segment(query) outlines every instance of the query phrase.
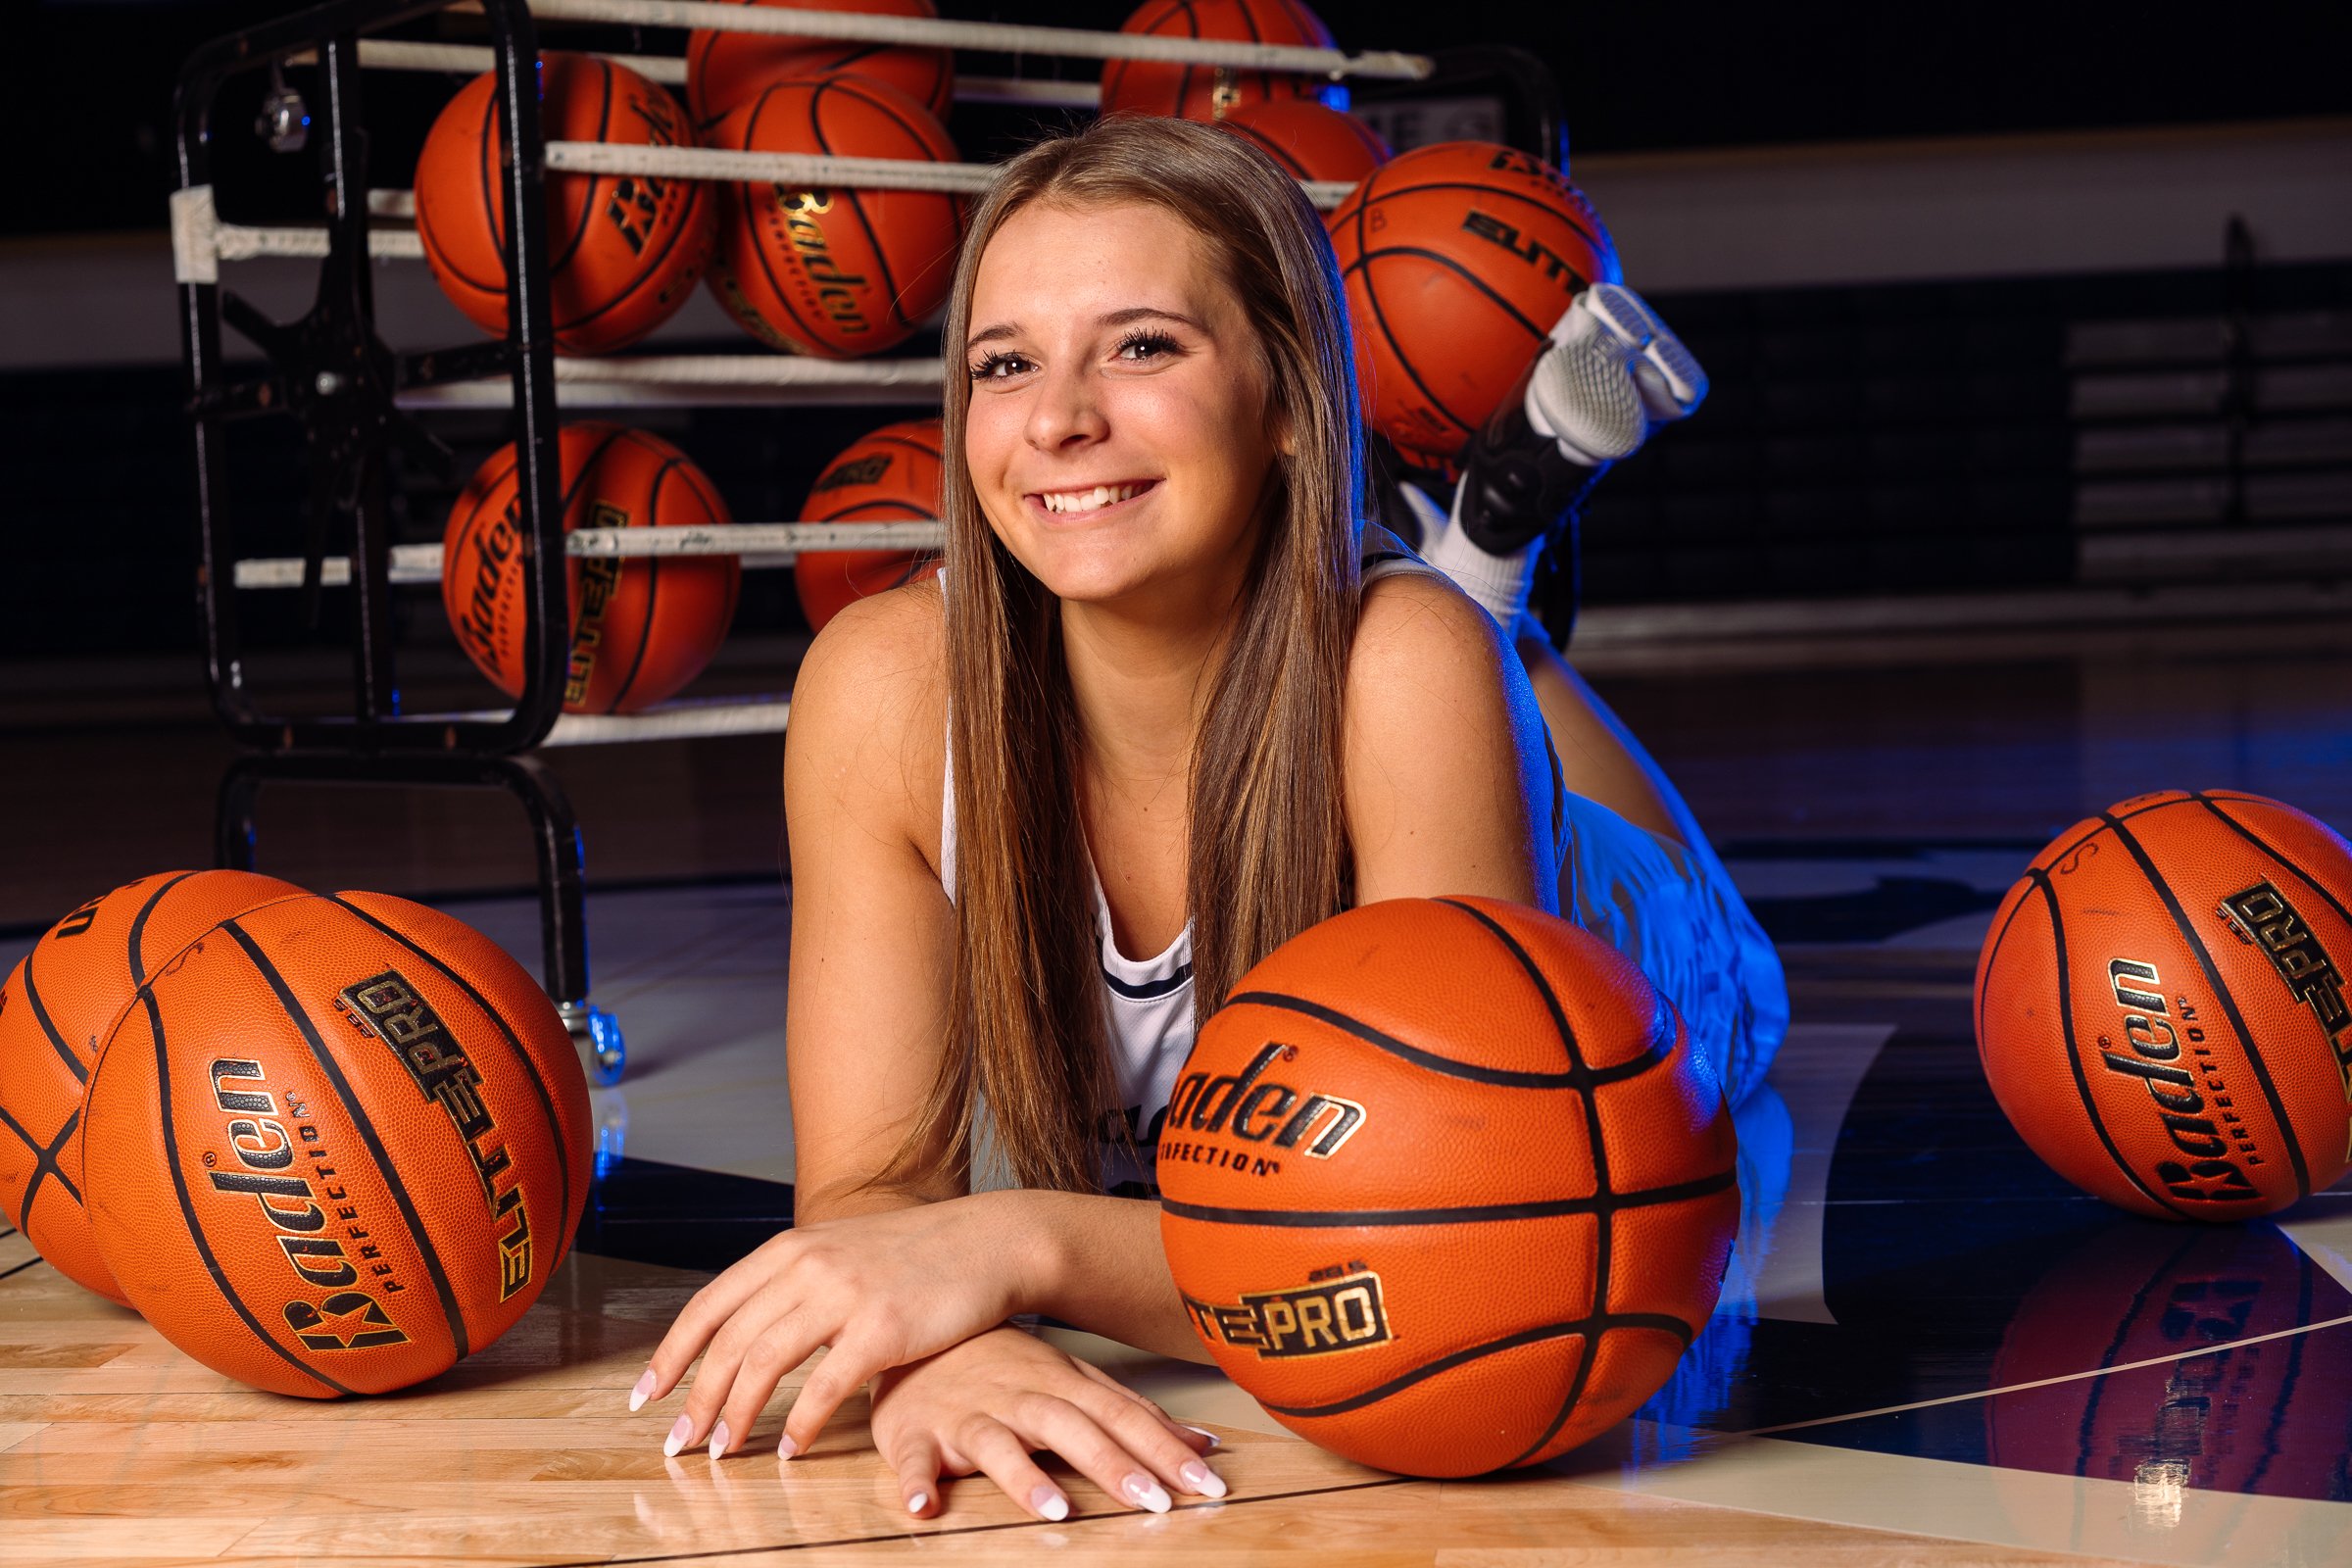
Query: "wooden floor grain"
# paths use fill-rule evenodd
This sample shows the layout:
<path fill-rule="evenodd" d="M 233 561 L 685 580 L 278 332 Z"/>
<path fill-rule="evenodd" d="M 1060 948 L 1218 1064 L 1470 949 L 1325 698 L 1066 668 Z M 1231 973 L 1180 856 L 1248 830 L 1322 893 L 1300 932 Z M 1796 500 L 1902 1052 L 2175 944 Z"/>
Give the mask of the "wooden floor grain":
<path fill-rule="evenodd" d="M 1224 1503 L 1187 1502 L 1165 1517 L 1134 1512 L 1065 1473 L 1074 1518 L 1041 1525 L 979 1481 L 956 1485 L 939 1520 L 911 1523 L 866 1437 L 862 1402 L 847 1406 L 811 1452 L 785 1464 L 771 1453 L 793 1381 L 771 1406 L 746 1451 L 717 1464 L 699 1453 L 665 1461 L 659 1445 L 670 1417 L 658 1409 L 627 1415 L 624 1395 L 666 1322 L 703 1276 L 576 1254 L 564 1264 L 541 1302 L 505 1339 L 434 1382 L 388 1397 L 318 1404 L 244 1390 L 179 1354 L 138 1318 L 67 1283 L 12 1235 L 0 1243 L 0 1563 L 318 1567 L 323 1564 L 545 1565 L 630 1562 L 829 1565 L 1098 1563 L 1492 1568 L 1579 1563 L 2021 1564 L 2092 1560 L 1863 1530 L 1646 1496 L 1550 1474 L 1446 1484 L 1397 1479 L 1352 1465 L 1287 1436 L 1225 1426 L 1216 1464 L 1234 1491 Z"/>

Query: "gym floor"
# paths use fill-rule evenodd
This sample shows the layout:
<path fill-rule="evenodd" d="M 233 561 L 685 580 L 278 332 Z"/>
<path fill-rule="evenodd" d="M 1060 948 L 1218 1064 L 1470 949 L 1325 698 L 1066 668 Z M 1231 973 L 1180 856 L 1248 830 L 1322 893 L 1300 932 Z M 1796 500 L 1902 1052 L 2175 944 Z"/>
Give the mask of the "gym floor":
<path fill-rule="evenodd" d="M 1583 662 L 1686 792 L 1788 964 L 1796 1023 L 1769 1085 L 1740 1114 L 1743 1231 L 1721 1306 L 1671 1384 L 1632 1421 L 1542 1471 L 1487 1483 L 1402 1483 L 1291 1440 L 1217 1375 L 1093 1345 L 1140 1387 L 1225 1436 L 1229 1501 L 1141 1517 L 1074 1483 L 1077 1518 L 1036 1526 L 976 1482 L 957 1487 L 942 1519 L 908 1527 L 852 1407 L 811 1455 L 775 1468 L 781 1396 L 743 1457 L 662 1461 L 660 1416 L 622 1413 L 642 1354 L 693 1284 L 788 1221 L 792 1150 L 781 1043 L 790 891 L 780 880 L 776 737 L 567 750 L 552 760 L 579 808 L 589 851 L 595 1000 L 620 1017 L 631 1056 L 623 1082 L 596 1093 L 600 1177 L 574 1255 L 522 1329 L 442 1378 L 368 1407 L 301 1405 L 228 1385 L 0 1236 L 0 1555 L 13 1562 L 456 1559 L 505 1562 L 914 1560 L 936 1546 L 1021 1561 L 1204 1552 L 1235 1562 L 1351 1552 L 1402 1563 L 1650 1557 L 2007 1563 L 2096 1557 L 2183 1564 L 2352 1562 L 2352 1191 L 2318 1195 L 2273 1222 L 2200 1232 L 2130 1218 L 2071 1191 L 2016 1140 L 1981 1081 L 1969 1030 L 1970 976 L 1989 911 L 2024 862 L 2058 830 L 2111 801 L 2157 787 L 2231 787 L 2278 796 L 2340 827 L 2352 822 L 2352 623 L 2341 617 L 2179 623 L 2158 599 L 2134 627 L 1995 636 L 1644 644 L 1595 632 Z M 0 897 L 0 966 L 67 907 L 131 875 L 209 861 L 211 787 L 228 757 L 183 669 L 89 667 L 74 695 L 19 670 L 0 691 L 0 804 L 22 830 Z M 537 922 L 521 822 L 503 800 L 288 786 L 264 798 L 261 868 L 317 886 L 369 886 L 438 901 L 537 964 Z M 721 680 L 784 679 L 792 649 L 748 653 Z"/>

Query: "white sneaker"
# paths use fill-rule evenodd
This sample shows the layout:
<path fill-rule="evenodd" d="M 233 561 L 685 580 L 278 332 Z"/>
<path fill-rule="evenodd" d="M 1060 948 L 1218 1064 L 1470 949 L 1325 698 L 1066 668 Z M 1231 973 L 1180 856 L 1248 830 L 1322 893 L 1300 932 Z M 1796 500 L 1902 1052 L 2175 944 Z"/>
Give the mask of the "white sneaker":
<path fill-rule="evenodd" d="M 1657 425 L 1690 416 L 1704 399 L 1709 381 L 1696 360 L 1639 295 L 1619 285 L 1596 283 L 1578 295 L 1549 334 L 1550 344 L 1539 359 L 1526 393 L 1526 411 L 1533 426 L 1555 439 L 1571 459 L 1592 467 L 1632 456 Z"/>

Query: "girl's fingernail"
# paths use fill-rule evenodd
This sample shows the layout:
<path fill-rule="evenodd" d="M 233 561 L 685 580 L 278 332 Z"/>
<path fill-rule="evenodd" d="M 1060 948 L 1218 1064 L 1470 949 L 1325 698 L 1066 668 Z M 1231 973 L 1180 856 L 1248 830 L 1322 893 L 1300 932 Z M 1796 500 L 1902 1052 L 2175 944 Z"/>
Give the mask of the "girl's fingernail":
<path fill-rule="evenodd" d="M 1180 1467 L 1179 1476 L 1196 1494 L 1213 1498 L 1220 1498 L 1226 1495 L 1229 1490 L 1226 1484 L 1202 1462 L 1195 1460 Z"/>
<path fill-rule="evenodd" d="M 777 1449 L 779 1457 L 789 1460 L 802 1451 L 799 1444 L 788 1433 L 780 1437 Z"/>
<path fill-rule="evenodd" d="M 1187 1424 L 1185 1428 L 1206 1439 L 1213 1449 L 1222 1446 L 1222 1440 L 1215 1434 L 1204 1429 Z"/>
<path fill-rule="evenodd" d="M 692 1437 L 693 1428 L 690 1416 L 681 1415 L 673 1425 L 663 1444 L 664 1457 L 675 1457 Z"/>
<path fill-rule="evenodd" d="M 918 1492 L 910 1496 L 907 1500 L 907 1510 L 910 1515 L 919 1515 L 928 1504 L 929 1500 L 927 1494 Z"/>
<path fill-rule="evenodd" d="M 1068 1517 L 1069 1507 L 1067 1500 L 1058 1491 L 1049 1484 L 1041 1484 L 1030 1494 L 1030 1501 L 1033 1511 L 1049 1521 L 1059 1523 Z"/>
<path fill-rule="evenodd" d="M 726 1453 L 729 1444 L 729 1433 L 727 1424 L 723 1418 L 716 1422 L 710 1435 L 709 1448 L 710 1456 L 714 1459 L 720 1458 Z"/>
<path fill-rule="evenodd" d="M 639 1411 L 652 1396 L 656 1383 L 654 1371 L 649 1367 L 632 1388 L 629 1396 L 629 1409 L 632 1414 Z"/>
<path fill-rule="evenodd" d="M 1166 1513 L 1172 1506 L 1170 1495 L 1154 1481 L 1140 1472 L 1131 1474 L 1122 1482 L 1122 1492 L 1134 1503 L 1155 1513 Z"/>

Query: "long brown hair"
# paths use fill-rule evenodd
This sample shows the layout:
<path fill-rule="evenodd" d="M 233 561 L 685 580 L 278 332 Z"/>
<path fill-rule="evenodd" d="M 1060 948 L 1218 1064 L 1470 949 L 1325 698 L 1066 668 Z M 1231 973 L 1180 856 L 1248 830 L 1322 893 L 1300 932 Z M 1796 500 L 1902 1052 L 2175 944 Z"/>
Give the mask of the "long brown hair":
<path fill-rule="evenodd" d="M 1210 681 L 1190 773 L 1188 877 L 1197 1019 L 1205 1019 L 1235 980 L 1282 941 L 1346 906 L 1352 878 L 1342 805 L 1342 695 L 1358 605 L 1362 454 L 1349 333 L 1332 251 L 1320 220 L 1296 183 L 1243 139 L 1193 122 L 1114 116 L 1032 147 L 1006 164 L 975 214 L 961 250 L 946 322 L 947 655 L 957 857 L 957 937 L 946 1055 L 915 1126 L 883 1181 L 926 1181 L 970 1166 L 975 1102 L 985 1102 L 1012 1178 L 1025 1187 L 1095 1191 L 1106 1117 L 1119 1109 L 1104 1034 L 1097 928 L 1077 797 L 1081 741 L 1063 652 L 1058 601 L 1001 545 L 982 512 L 963 455 L 970 383 L 960 362 L 980 257 L 1007 217 L 1033 202 L 1079 208 L 1148 203 L 1183 219 L 1237 297 L 1259 341 L 1271 426 L 1287 436 L 1224 655 Z"/>

